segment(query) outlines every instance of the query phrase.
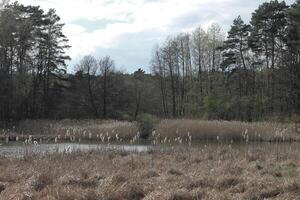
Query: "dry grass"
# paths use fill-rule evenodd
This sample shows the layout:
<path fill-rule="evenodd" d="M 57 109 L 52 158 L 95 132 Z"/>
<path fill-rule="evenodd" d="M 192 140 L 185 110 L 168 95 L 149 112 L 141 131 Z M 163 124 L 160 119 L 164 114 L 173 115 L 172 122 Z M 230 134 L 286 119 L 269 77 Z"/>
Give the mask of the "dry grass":
<path fill-rule="evenodd" d="M 71 120 L 65 119 L 67 120 L 27 120 L 19 122 L 17 126 L 10 130 L 2 130 L 2 136 L 5 132 L 11 134 L 11 135 L 15 134 L 28 136 L 29 135 L 33 135 L 33 137 L 39 137 L 48 136 L 48 138 L 54 137 L 58 137 L 62 139 L 69 139 L 78 141 L 78 139 L 86 139 L 101 140 L 101 136 L 107 143 L 109 137 L 111 141 L 116 140 L 116 135 L 120 139 L 127 140 L 132 138 L 136 135 L 138 131 L 138 127 L 136 123 L 132 122 L 128 122 L 108 120 Z"/>
<path fill-rule="evenodd" d="M 252 141 L 300 141 L 300 134 L 296 132 L 294 124 L 284 124 L 268 122 L 260 122 L 250 123 L 234 121 L 207 121 L 197 120 L 179 119 L 177 120 L 162 120 L 155 128 L 150 139 L 155 140 L 156 143 L 163 143 L 182 142 L 187 143 L 191 140 L 200 140 L 241 141 L 249 142 Z M 59 121 L 39 120 L 30 120 L 26 121 L 21 121 L 13 130 L 0 130 L 0 140 L 6 140 L 9 135 L 9 140 L 15 140 L 17 136 L 21 140 L 28 139 L 29 135 L 33 135 L 34 139 L 39 141 L 40 137 L 44 141 L 54 140 L 56 138 L 63 140 L 79 141 L 88 139 L 91 140 L 105 142 L 130 140 L 135 141 L 137 136 L 140 131 L 139 126 L 137 122 L 130 122 L 94 120 L 63 120 Z"/>
<path fill-rule="evenodd" d="M 71 199 L 86 200 L 138 200 L 142 199 L 149 200 L 224 200 L 239 199 L 243 200 L 254 199 L 291 200 L 298 199 L 300 195 L 300 149 L 296 147 L 290 148 L 281 148 L 280 157 L 271 146 L 250 148 L 246 146 L 237 148 L 232 148 L 212 145 L 201 148 L 178 148 L 141 154 L 116 152 L 96 152 L 50 155 L 42 157 L 31 157 L 24 159 L 11 159 L 5 158 L 1 160 L 0 169 L 0 195 L 1 200 L 29 199 L 34 200 L 52 200 L 56 199 L 67 200 Z M 261 155 L 256 160 L 248 159 L 248 156 L 257 152 Z M 282 175 L 277 177 L 274 171 Z"/>
<path fill-rule="evenodd" d="M 292 140 L 300 140 L 300 134 L 296 133 L 294 124 L 283 124 L 267 122 L 248 123 L 244 122 L 232 121 L 212 121 L 190 120 L 162 120 L 158 126 L 155 134 L 159 134 L 161 138 L 172 138 L 181 137 L 187 139 L 189 133 L 192 137 L 192 139 L 201 140 L 215 140 L 218 138 L 221 140 L 229 140 L 239 141 L 243 140 L 254 141 L 254 140 L 258 141 L 283 140 L 287 141 Z"/>

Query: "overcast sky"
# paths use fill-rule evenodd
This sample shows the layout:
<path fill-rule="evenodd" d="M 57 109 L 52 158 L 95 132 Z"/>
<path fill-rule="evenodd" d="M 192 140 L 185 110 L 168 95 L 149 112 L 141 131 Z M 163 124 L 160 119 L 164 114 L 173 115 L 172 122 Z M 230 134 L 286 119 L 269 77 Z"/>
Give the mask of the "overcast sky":
<path fill-rule="evenodd" d="M 162 42 L 169 35 L 173 35 L 182 32 L 188 32 L 199 26 L 206 28 L 213 22 L 217 22 L 222 26 L 224 31 L 228 30 L 234 18 L 240 15 L 247 23 L 251 17 L 251 13 L 265 0 L 19 0 L 20 3 L 34 5 L 40 5 L 43 9 L 55 8 L 65 25 L 64 32 L 68 37 L 70 41 L 71 48 L 68 53 L 72 58 L 69 68 L 70 72 L 83 55 L 92 54 L 96 57 L 101 57 L 109 54 L 115 61 L 117 66 L 125 71 L 132 72 L 139 68 L 149 69 L 150 61 L 153 47 L 158 43 Z M 287 0 L 286 3 L 293 3 L 295 0 Z"/>

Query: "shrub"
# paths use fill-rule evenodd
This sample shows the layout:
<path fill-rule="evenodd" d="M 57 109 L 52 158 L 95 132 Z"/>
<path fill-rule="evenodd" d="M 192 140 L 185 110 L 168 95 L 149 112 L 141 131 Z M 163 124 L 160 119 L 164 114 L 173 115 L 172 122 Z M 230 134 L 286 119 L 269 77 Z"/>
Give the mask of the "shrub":
<path fill-rule="evenodd" d="M 126 199 L 131 200 L 140 200 L 144 198 L 145 196 L 144 192 L 142 188 L 136 185 L 133 185 L 130 187 L 129 188 L 126 195 Z"/>
<path fill-rule="evenodd" d="M 152 132 L 159 122 L 160 121 L 159 118 L 153 115 L 149 114 L 143 114 L 138 117 L 138 121 L 140 126 L 141 136 L 143 138 L 147 138 Z"/>
<path fill-rule="evenodd" d="M 168 199 L 171 200 L 192 200 L 194 199 L 192 195 L 187 192 L 183 191 L 178 191 L 172 194 L 171 195 Z"/>
<path fill-rule="evenodd" d="M 70 180 L 66 183 L 65 184 L 70 186 L 84 188 L 82 189 L 93 188 L 97 187 L 98 183 L 94 180 L 79 180 L 73 179 L 71 180 Z"/>
<path fill-rule="evenodd" d="M 51 179 L 50 175 L 46 174 L 43 174 L 39 175 L 36 179 L 32 184 L 33 189 L 38 192 L 43 190 L 45 188 L 52 183 L 52 179 Z"/>
<path fill-rule="evenodd" d="M 233 187 L 237 185 L 241 182 L 241 180 L 233 177 L 226 177 L 228 178 L 224 178 L 218 181 L 216 186 L 217 186 L 218 189 L 223 190 L 227 189 L 231 187 Z"/>
<path fill-rule="evenodd" d="M 0 184 L 0 193 L 5 190 L 5 185 L 4 184 Z"/>
<path fill-rule="evenodd" d="M 183 173 L 175 169 L 171 169 L 167 172 L 172 175 L 179 176 L 183 175 Z"/>

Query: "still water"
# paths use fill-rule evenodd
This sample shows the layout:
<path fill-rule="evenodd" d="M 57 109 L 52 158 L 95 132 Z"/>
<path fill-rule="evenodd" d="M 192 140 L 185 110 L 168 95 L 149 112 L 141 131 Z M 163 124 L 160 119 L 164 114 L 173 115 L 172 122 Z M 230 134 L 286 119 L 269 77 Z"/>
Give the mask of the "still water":
<path fill-rule="evenodd" d="M 144 152 L 148 151 L 151 147 L 150 145 L 138 145 L 116 144 L 98 144 L 90 143 L 92 144 L 82 143 L 67 143 L 47 144 L 29 145 L 25 145 L 22 143 L 13 142 L 8 144 L 0 143 L 0 157 L 22 157 L 29 154 L 39 154 L 39 155 L 55 153 L 69 153 L 79 151 L 103 150 L 119 150 L 131 152 Z"/>
<path fill-rule="evenodd" d="M 7 144 L 3 142 L 0 142 L 0 157 L 23 157 L 27 155 L 38 154 L 38 155 L 58 153 L 70 153 L 78 151 L 88 152 L 87 151 L 99 150 L 103 151 L 108 150 L 116 150 L 130 152 L 148 152 L 149 150 L 158 149 L 163 150 L 177 148 L 184 148 L 191 147 L 187 144 L 181 144 L 183 145 L 175 144 L 161 144 L 153 146 L 150 141 L 142 141 L 141 143 L 137 144 L 120 143 L 116 144 L 108 144 L 88 142 L 76 143 L 64 142 L 66 143 L 45 143 L 34 145 L 26 145 L 21 142 L 10 142 Z M 261 148 L 270 150 L 270 152 L 274 151 L 283 153 L 287 151 L 292 152 L 300 149 L 300 143 L 277 143 L 255 142 L 247 144 L 243 143 L 235 143 L 231 144 L 227 143 L 221 143 L 211 142 L 207 143 L 201 142 L 194 142 L 192 145 L 193 148 L 204 148 L 210 146 L 216 149 L 221 146 L 224 146 L 240 150 L 256 149 Z"/>

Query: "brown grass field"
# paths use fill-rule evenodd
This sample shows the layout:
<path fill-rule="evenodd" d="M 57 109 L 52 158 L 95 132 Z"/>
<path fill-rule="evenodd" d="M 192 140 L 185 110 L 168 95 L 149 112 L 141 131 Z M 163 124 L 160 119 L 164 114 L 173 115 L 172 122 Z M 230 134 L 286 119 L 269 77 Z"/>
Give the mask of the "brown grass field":
<path fill-rule="evenodd" d="M 261 200 L 265 199 L 280 200 L 300 200 L 300 148 L 295 144 L 281 146 L 275 145 L 230 147 L 215 144 L 196 148 L 188 147 L 177 147 L 140 153 L 116 152 L 111 151 L 91 152 L 80 152 L 69 154 L 61 154 L 42 156 L 29 156 L 21 159 L 11 158 L 1 158 L 0 163 L 0 200 L 7 200 L 97 200 L 161 200 Z"/>

